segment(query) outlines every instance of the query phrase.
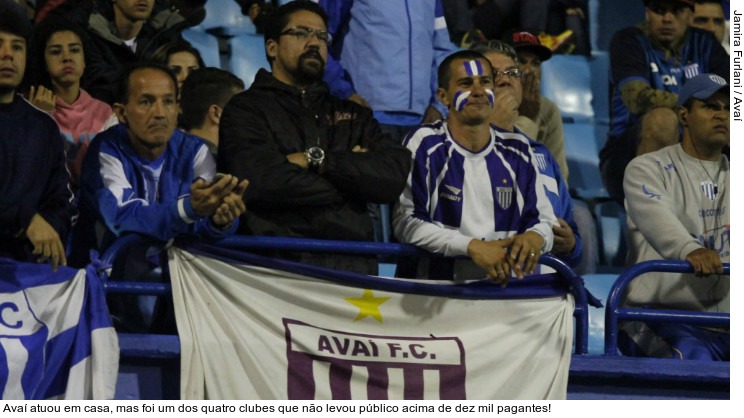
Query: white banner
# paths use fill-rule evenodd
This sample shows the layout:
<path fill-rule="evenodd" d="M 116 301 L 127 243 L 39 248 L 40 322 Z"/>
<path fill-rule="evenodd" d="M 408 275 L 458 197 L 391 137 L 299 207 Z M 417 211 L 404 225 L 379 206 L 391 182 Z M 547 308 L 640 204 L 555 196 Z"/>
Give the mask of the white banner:
<path fill-rule="evenodd" d="M 206 255 L 194 254 L 174 247 L 170 249 L 169 260 L 174 300 L 182 351 L 181 396 L 185 399 L 565 399 L 573 335 L 573 299 L 572 295 L 527 299 L 465 299 L 377 290 L 374 286 L 361 288 L 279 270 L 222 261 Z M 450 282 L 416 281 L 439 286 L 455 286 Z M 410 285 L 411 281 L 393 280 Z"/>

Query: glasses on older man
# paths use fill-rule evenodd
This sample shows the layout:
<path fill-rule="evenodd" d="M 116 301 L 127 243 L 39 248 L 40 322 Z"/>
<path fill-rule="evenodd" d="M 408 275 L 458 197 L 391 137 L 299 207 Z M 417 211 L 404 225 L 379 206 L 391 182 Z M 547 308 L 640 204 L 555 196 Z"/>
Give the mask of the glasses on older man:
<path fill-rule="evenodd" d="M 309 41 L 312 36 L 314 36 L 321 42 L 328 44 L 330 44 L 332 40 L 332 36 L 328 31 L 315 29 L 311 28 L 300 26 L 289 28 L 280 33 L 280 36 L 286 35 L 290 35 L 295 37 L 299 40 L 305 42 Z"/>
<path fill-rule="evenodd" d="M 511 68 L 509 69 L 504 71 L 494 70 L 493 72 L 494 80 L 498 80 L 501 76 L 506 76 L 513 79 L 519 79 L 523 76 L 523 72 L 521 69 L 517 68 Z"/>

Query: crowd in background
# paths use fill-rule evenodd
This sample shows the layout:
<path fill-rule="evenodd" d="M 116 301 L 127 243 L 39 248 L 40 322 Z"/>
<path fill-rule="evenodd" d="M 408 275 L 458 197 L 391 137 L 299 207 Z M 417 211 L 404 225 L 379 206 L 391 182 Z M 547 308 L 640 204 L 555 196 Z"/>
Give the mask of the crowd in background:
<path fill-rule="evenodd" d="M 596 262 L 593 237 L 591 214 L 571 203 L 562 124 L 559 107 L 540 94 L 541 64 L 558 53 L 591 54 L 587 0 L 433 0 L 315 0 L 327 18 L 287 27 L 287 21 L 272 21 L 278 1 L 236 0 L 266 39 L 266 53 L 273 71 L 260 71 L 251 87 L 222 69 L 206 68 L 198 50 L 183 39 L 181 33 L 205 18 L 204 0 L 18 0 L 29 22 L 10 21 L 10 0 L 3 0 L 0 79 L 4 102 L 0 106 L 0 160 L 3 164 L 0 255 L 59 264 L 86 265 L 90 249 L 102 250 L 121 234 L 135 232 L 165 241 L 183 232 L 214 240 L 232 233 L 372 241 L 379 232 L 381 205 L 398 203 L 394 224 L 396 238 L 448 256 L 468 256 L 498 284 L 533 270 L 541 252 L 552 252 L 588 273 Z M 701 162 L 708 202 L 728 200 L 728 159 L 719 156 L 728 150 L 728 107 L 714 101 L 730 76 L 725 31 L 728 1 L 645 0 L 645 20 L 615 34 L 610 50 L 611 130 L 602 157 L 602 174 L 611 197 L 642 219 L 666 213 L 634 202 L 637 192 L 653 201 L 664 193 L 650 188 L 652 172 L 623 181 L 624 168 L 636 157 L 678 145 Z M 445 138 L 461 135 L 453 126 L 468 126 L 469 101 L 495 109 L 479 125 L 504 144 L 521 134 L 526 142 L 505 147 L 520 150 L 504 168 L 504 180 L 487 209 L 454 209 L 444 203 L 478 197 L 459 194 L 469 174 L 453 175 L 447 164 L 439 177 L 417 165 L 451 145 Z M 644 233 L 644 220 L 630 219 L 636 242 L 629 261 L 657 258 L 688 259 L 700 275 L 716 274 L 728 257 L 728 205 L 701 208 L 720 211 L 696 221 L 685 221 L 653 233 L 672 237 L 658 245 Z M 638 297 L 639 303 L 673 304 L 703 295 L 716 295 L 693 306 L 700 310 L 728 310 L 728 279 L 703 290 L 697 283 L 688 294 L 657 298 Z M 460 60 L 479 64 L 464 76 L 477 83 L 449 91 L 446 57 L 468 47 L 474 51 Z M 323 260 L 315 256 L 278 254 L 316 264 L 376 274 L 376 260 L 354 257 Z M 710 132 L 699 133 L 695 98 L 721 122 L 710 129 L 727 139 L 707 142 Z M 479 153 L 486 145 L 475 140 L 473 147 L 440 156 L 465 171 L 470 153 Z M 520 209 L 508 226 L 492 219 L 495 209 L 508 207 L 513 192 Z M 467 216 L 499 225 L 494 233 L 466 227 Z M 683 240 L 689 223 L 706 231 L 681 247 L 666 241 Z M 529 178 L 513 172 L 520 157 L 535 163 Z M 720 76 L 711 82 L 685 88 L 687 81 L 705 73 Z M 25 151 L 6 144 L 23 131 Z M 469 238 L 456 248 L 453 230 L 461 228 Z M 149 318 L 118 324 L 140 331 Z M 306 44 L 293 50 L 281 42 L 289 38 Z M 676 154 L 671 166 L 695 165 Z M 472 237 L 499 245 L 469 245 Z M 434 187 L 445 177 L 449 193 Z M 149 261 L 154 256 L 145 249 L 137 257 Z M 697 190 L 696 180 L 685 179 L 686 188 Z M 497 246 L 501 259 L 489 259 Z M 490 167 L 481 176 L 497 176 Z"/>

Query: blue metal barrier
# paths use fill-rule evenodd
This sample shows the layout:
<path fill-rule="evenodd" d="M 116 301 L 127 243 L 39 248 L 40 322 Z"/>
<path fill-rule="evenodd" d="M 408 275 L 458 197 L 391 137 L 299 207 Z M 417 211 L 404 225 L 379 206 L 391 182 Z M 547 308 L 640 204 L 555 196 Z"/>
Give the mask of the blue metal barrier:
<path fill-rule="evenodd" d="M 574 312 L 575 324 L 575 353 L 579 355 L 584 355 L 588 354 L 588 306 L 587 293 L 584 288 L 583 279 L 574 272 L 565 262 L 550 254 L 545 254 L 540 257 L 540 263 L 554 269 L 563 277 L 569 281 L 570 285 L 570 289 L 575 299 L 575 308 Z"/>
<path fill-rule="evenodd" d="M 328 240 L 276 237 L 252 236 L 234 236 L 218 241 L 216 245 L 223 248 L 246 251 L 267 250 L 299 251 L 333 253 L 380 255 L 404 257 L 436 256 L 421 250 L 414 246 L 405 244 Z M 540 259 L 540 263 L 552 268 L 567 282 L 570 292 L 574 295 L 575 301 L 574 316 L 576 320 L 575 343 L 576 354 L 584 355 L 588 353 L 588 298 L 582 279 L 566 263 L 551 254 L 543 254 Z M 114 281 L 108 280 L 104 270 L 105 277 L 102 277 L 106 291 L 110 293 L 122 293 L 148 295 L 167 295 L 172 290 L 169 283 Z M 124 236 L 115 241 L 100 257 L 102 265 L 111 266 L 119 253 L 133 245 L 162 244 L 139 235 L 134 234 Z"/>
<path fill-rule="evenodd" d="M 693 273 L 693 267 L 686 261 L 654 260 L 639 263 L 628 268 L 620 275 L 611 289 L 607 302 L 605 318 L 605 355 L 612 356 L 619 355 L 617 347 L 618 331 L 618 321 L 629 320 L 652 322 L 673 322 L 704 326 L 728 326 L 730 322 L 730 313 L 714 313 L 642 308 L 626 308 L 619 306 L 630 282 L 638 276 L 645 273 L 654 272 Z M 730 263 L 724 263 L 724 275 L 730 275 Z"/>
<path fill-rule="evenodd" d="M 333 253 L 399 256 L 403 257 L 420 256 L 427 253 L 411 245 L 390 243 L 330 240 L 260 236 L 241 236 L 237 235 L 217 241 L 216 245 L 221 247 L 246 250 L 277 250 Z"/>
<path fill-rule="evenodd" d="M 169 283 L 146 282 L 126 281 L 113 281 L 109 280 L 109 271 L 114 262 L 121 252 L 132 246 L 150 244 L 164 246 L 164 243 L 136 234 L 130 234 L 120 237 L 115 241 L 103 252 L 98 261 L 102 267 L 98 272 L 107 293 L 149 295 L 169 295 L 172 291 Z"/>

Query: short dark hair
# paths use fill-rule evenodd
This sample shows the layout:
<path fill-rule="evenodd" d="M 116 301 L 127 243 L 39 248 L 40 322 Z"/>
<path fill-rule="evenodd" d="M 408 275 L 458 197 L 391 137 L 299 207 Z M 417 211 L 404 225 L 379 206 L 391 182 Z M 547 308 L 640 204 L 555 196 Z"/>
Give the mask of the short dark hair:
<path fill-rule="evenodd" d="M 17 3 L 11 0 L 0 0 L 0 23 L 0 31 L 12 34 L 24 38 L 28 44 L 32 34 L 32 28 L 31 23 L 24 11 Z"/>
<path fill-rule="evenodd" d="M 181 98 L 182 122 L 184 128 L 188 130 L 201 127 L 210 106 L 214 104 L 223 108 L 236 90 L 242 90 L 246 87 L 241 79 L 227 71 L 211 67 L 197 69 L 188 76 L 182 86 Z"/>
<path fill-rule="evenodd" d="M 175 90 L 176 97 L 178 97 L 178 83 L 176 77 L 171 70 L 162 64 L 150 62 L 144 62 L 143 63 L 139 63 L 127 67 L 122 74 L 122 79 L 120 80 L 117 95 L 117 99 L 118 103 L 127 104 L 129 99 L 130 91 L 130 79 L 132 74 L 137 71 L 147 69 L 151 69 L 164 72 L 172 80 Z"/>
<path fill-rule="evenodd" d="M 488 53 L 498 53 L 507 56 L 517 63 L 519 62 L 517 52 L 513 46 L 501 40 L 490 40 L 486 41 L 479 41 L 472 44 L 469 49 L 480 53 L 484 55 Z"/>
<path fill-rule="evenodd" d="M 451 63 L 457 60 L 473 60 L 478 59 L 483 60 L 488 64 L 490 72 L 492 72 L 492 68 L 490 62 L 484 55 L 479 52 L 472 50 L 461 50 L 447 56 L 439 66 L 437 75 L 438 79 L 438 87 L 446 89 L 450 81 L 451 73 Z"/>
<path fill-rule="evenodd" d="M 327 29 L 328 23 L 328 16 L 324 9 L 313 1 L 305 0 L 297 0 L 287 3 L 278 8 L 268 17 L 264 31 L 264 36 L 265 44 L 269 40 L 278 40 L 282 31 L 288 23 L 291 15 L 296 12 L 303 10 L 311 12 L 320 16 Z M 271 65 L 272 60 L 267 53 L 267 59 Z"/>
<path fill-rule="evenodd" d="M 694 102 L 694 101 L 699 100 L 691 97 L 686 101 L 682 104 L 678 106 L 681 108 L 685 108 L 688 112 L 692 110 L 692 106 Z"/>
<path fill-rule="evenodd" d="M 171 55 L 181 52 L 188 52 L 195 56 L 200 68 L 202 68 L 206 66 L 199 51 L 191 44 L 188 41 L 181 39 L 176 40 L 165 44 L 159 47 L 149 56 L 147 60 L 153 62 L 167 65 Z"/>
<path fill-rule="evenodd" d="M 701 4 L 711 4 L 718 5 L 725 14 L 725 10 L 721 1 L 722 0 L 696 0 L 694 1 L 695 5 Z"/>
<path fill-rule="evenodd" d="M 32 85 L 36 85 L 40 84 L 51 89 L 51 80 L 50 75 L 46 66 L 45 51 L 50 38 L 56 33 L 68 31 L 74 33 L 80 40 L 82 45 L 84 58 L 89 45 L 89 40 L 84 29 L 77 24 L 64 18 L 55 16 L 49 16 L 36 26 L 32 37 L 28 61 L 29 65 L 28 80 Z"/>

